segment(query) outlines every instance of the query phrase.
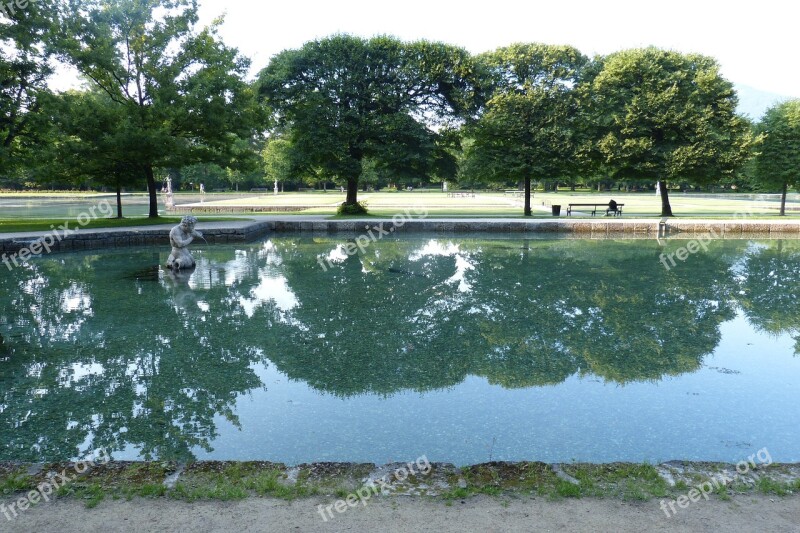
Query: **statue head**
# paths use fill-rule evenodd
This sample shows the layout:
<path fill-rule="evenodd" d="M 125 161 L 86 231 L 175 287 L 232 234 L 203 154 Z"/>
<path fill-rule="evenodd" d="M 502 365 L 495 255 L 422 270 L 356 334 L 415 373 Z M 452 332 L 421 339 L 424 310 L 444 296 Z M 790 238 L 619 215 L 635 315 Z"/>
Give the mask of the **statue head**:
<path fill-rule="evenodd" d="M 192 216 L 184 216 L 181 221 L 180 225 L 184 228 L 189 230 L 190 231 L 192 230 L 197 222 L 197 221 L 196 217 Z"/>

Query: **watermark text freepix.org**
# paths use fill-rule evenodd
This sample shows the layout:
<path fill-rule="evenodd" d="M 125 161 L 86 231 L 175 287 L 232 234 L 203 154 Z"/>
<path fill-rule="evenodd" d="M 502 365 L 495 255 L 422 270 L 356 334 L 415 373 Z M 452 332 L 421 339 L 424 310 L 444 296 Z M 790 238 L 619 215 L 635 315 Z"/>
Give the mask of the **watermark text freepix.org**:
<path fill-rule="evenodd" d="M 687 494 L 679 496 L 676 500 L 661 500 L 660 507 L 669 519 L 677 513 L 676 504 L 679 509 L 686 509 L 692 503 L 698 502 L 702 498 L 709 500 L 710 493 L 725 487 L 734 481 L 734 478 L 729 475 L 725 470 L 714 475 L 710 481 L 704 482 L 689 490 Z M 753 468 L 771 465 L 773 461 L 767 448 L 763 448 L 756 453 L 751 455 L 747 459 L 739 462 L 736 466 L 736 473 L 740 475 L 745 475 Z"/>
<path fill-rule="evenodd" d="M 10 19 L 12 15 L 16 15 L 18 10 L 21 11 L 27 9 L 33 2 L 33 0 L 0 0 L 0 14 L 4 15 L 5 17 Z"/>
<path fill-rule="evenodd" d="M 52 495 L 59 489 L 67 485 L 76 479 L 78 475 L 84 474 L 92 467 L 99 464 L 103 465 L 109 462 L 110 457 L 105 450 L 101 449 L 93 452 L 89 458 L 75 463 L 73 467 L 74 473 L 68 473 L 66 468 L 41 483 L 34 489 L 9 504 L 0 504 L 0 512 L 10 521 L 17 518 L 19 514 L 29 509 L 31 505 L 35 505 L 43 501 L 48 503 Z"/>
<path fill-rule="evenodd" d="M 677 266 L 675 259 L 684 262 L 692 255 L 698 253 L 701 249 L 705 252 L 708 252 L 708 247 L 712 240 L 720 237 L 713 229 L 709 229 L 709 231 L 694 239 L 689 240 L 686 245 L 678 248 L 675 252 L 667 253 L 663 253 L 659 255 L 659 260 L 667 271 Z M 746 209 L 738 211 L 733 215 L 733 219 L 746 219 L 755 215 L 755 211 L 751 207 Z"/>
<path fill-rule="evenodd" d="M 398 214 L 393 216 L 390 225 L 382 222 L 374 226 L 366 225 L 365 227 L 366 233 L 360 235 L 353 240 L 339 247 L 346 256 L 351 256 L 357 253 L 364 253 L 369 245 L 380 240 L 384 237 L 392 234 L 398 229 L 405 225 L 408 221 L 414 218 L 411 213 L 412 209 L 406 209 L 404 213 Z M 317 260 L 318 264 L 326 271 L 333 266 L 331 257 L 320 256 Z M 428 216 L 428 212 L 423 208 L 413 208 L 413 212 L 419 219 L 423 219 Z"/>
<path fill-rule="evenodd" d="M 51 232 L 41 237 L 33 242 L 28 246 L 10 255 L 3 254 L 1 260 L 5 264 L 9 271 L 13 270 L 12 265 L 18 267 L 32 256 L 37 256 L 43 253 L 49 253 L 56 242 L 61 242 L 64 238 L 76 233 L 83 227 L 87 225 L 90 221 L 96 219 L 101 215 L 106 217 L 112 214 L 113 210 L 110 204 L 105 200 L 93 206 L 86 211 L 79 214 L 76 220 L 78 226 L 72 226 L 72 221 L 66 221 L 60 226 L 51 225 Z"/>
<path fill-rule="evenodd" d="M 667 271 L 676 266 L 676 258 L 681 261 L 685 261 L 690 255 L 698 252 L 702 249 L 704 252 L 708 252 L 708 246 L 714 238 L 719 238 L 712 228 L 709 232 L 689 241 L 686 246 L 682 246 L 675 251 L 667 254 L 660 254 L 659 259 L 662 264 Z"/>
<path fill-rule="evenodd" d="M 351 508 L 356 507 L 360 502 L 365 508 L 369 499 L 385 489 L 390 489 L 391 477 L 398 481 L 403 481 L 411 475 L 421 474 L 426 475 L 432 471 L 432 465 L 424 454 L 414 462 L 410 462 L 391 473 L 379 478 L 370 484 L 366 484 L 355 492 L 348 495 L 347 497 L 327 506 L 319 505 L 317 510 L 325 523 L 334 517 L 333 510 L 340 514 Z"/>

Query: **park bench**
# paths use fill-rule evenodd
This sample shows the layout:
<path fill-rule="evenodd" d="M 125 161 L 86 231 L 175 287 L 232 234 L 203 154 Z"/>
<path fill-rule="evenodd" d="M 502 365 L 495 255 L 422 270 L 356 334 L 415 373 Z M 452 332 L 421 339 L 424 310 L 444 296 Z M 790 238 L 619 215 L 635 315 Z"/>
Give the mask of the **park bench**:
<path fill-rule="evenodd" d="M 606 211 L 606 217 L 609 213 L 609 204 L 607 203 L 600 204 L 594 203 L 569 203 L 566 214 L 570 216 L 572 212 L 574 207 L 592 207 L 591 215 L 594 216 L 596 215 L 597 211 Z M 611 212 L 616 216 L 621 216 L 624 204 L 618 203 L 616 206 L 616 211 Z"/>
<path fill-rule="evenodd" d="M 452 198 L 461 197 L 474 197 L 476 196 L 474 191 L 451 191 L 447 193 L 448 198 L 449 197 L 454 197 Z"/>
<path fill-rule="evenodd" d="M 505 195 L 518 196 L 522 196 L 524 195 L 524 191 L 514 189 L 516 190 L 504 190 L 504 197 Z M 533 192 L 532 191 L 531 196 L 533 196 Z"/>

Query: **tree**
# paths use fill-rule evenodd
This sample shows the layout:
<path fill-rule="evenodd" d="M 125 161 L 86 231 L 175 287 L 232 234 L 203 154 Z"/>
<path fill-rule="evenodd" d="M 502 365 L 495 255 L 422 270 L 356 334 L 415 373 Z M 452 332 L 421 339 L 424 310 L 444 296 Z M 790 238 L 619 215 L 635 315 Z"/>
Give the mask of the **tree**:
<path fill-rule="evenodd" d="M 70 0 L 62 9 L 60 20 L 62 30 L 52 43 L 63 59 L 75 66 L 94 86 L 107 94 L 126 116 L 126 124 L 136 136 L 137 144 L 130 155 L 137 161 L 140 175 L 146 180 L 150 198 L 149 216 L 158 217 L 155 168 L 178 168 L 194 162 L 215 162 L 223 166 L 233 166 L 240 158 L 239 141 L 251 138 L 255 124 L 260 116 L 250 86 L 243 80 L 250 62 L 233 49 L 226 47 L 219 39 L 216 32 L 221 20 L 199 32 L 193 31 L 197 20 L 197 3 L 193 0 L 121 0 L 117 2 Z"/>
<path fill-rule="evenodd" d="M 731 83 L 720 76 L 716 60 L 705 56 L 651 48 L 620 51 L 600 59 L 596 68 L 590 69 L 580 91 L 592 125 L 594 142 L 588 152 L 596 165 L 608 168 L 616 179 L 661 181 L 662 216 L 673 216 L 668 194 L 668 182 L 678 179 L 704 185 L 731 174 L 747 159 L 752 138 L 745 119 L 736 115 L 737 98 Z"/>
<path fill-rule="evenodd" d="M 764 246 L 752 247 L 741 260 L 741 275 L 737 279 L 740 291 L 737 300 L 748 320 L 757 330 L 764 331 L 773 335 L 789 334 L 796 340 L 795 353 L 800 355 L 800 315 L 798 303 L 800 284 L 800 251 L 795 240 L 783 240 L 771 241 Z"/>
<path fill-rule="evenodd" d="M 525 184 L 525 198 L 524 215 L 531 216 L 531 179 L 541 180 L 566 175 L 574 168 L 575 138 L 573 124 L 577 111 L 572 93 L 581 69 L 587 60 L 575 47 L 535 44 L 516 44 L 481 56 L 480 60 L 488 73 L 493 94 L 480 118 L 466 133 L 473 141 L 466 152 L 465 175 L 503 182 L 512 179 Z"/>
<path fill-rule="evenodd" d="M 275 137 L 268 141 L 262 153 L 264 168 L 267 180 L 274 181 L 276 192 L 278 182 L 287 180 L 292 177 L 294 165 L 293 159 L 292 146 L 291 142 L 286 139 L 279 137 Z"/>
<path fill-rule="evenodd" d="M 0 11 L 0 177 L 12 175 L 22 167 L 21 163 L 30 155 L 30 149 L 45 136 L 49 126 L 39 115 L 43 102 L 50 94 L 47 84 L 47 78 L 53 72 L 49 54 L 42 45 L 42 41 L 49 28 L 50 3 L 46 0 L 29 3 L 24 9 L 15 9 L 12 4 Z"/>
<path fill-rule="evenodd" d="M 117 217 L 122 219 L 122 206 L 121 191 L 123 186 L 132 186 L 140 180 L 139 163 L 136 157 L 139 135 L 138 128 L 130 123 L 129 118 L 105 93 L 94 90 L 82 92 L 70 91 L 57 96 L 47 108 L 54 128 L 53 140 L 37 148 L 41 157 L 40 172 L 75 183 L 90 179 L 114 188 L 117 195 Z"/>
<path fill-rule="evenodd" d="M 759 130 L 764 136 L 756 161 L 756 177 L 759 184 L 780 188 L 782 192 L 780 211 L 781 216 L 785 216 L 785 205 L 788 186 L 800 187 L 800 99 L 795 99 L 778 104 L 770 108 L 763 117 L 759 125 Z"/>
<path fill-rule="evenodd" d="M 189 165 L 180 169 L 180 179 L 173 178 L 173 189 L 178 190 L 182 184 L 204 184 L 206 189 L 227 187 L 228 183 L 226 170 L 219 166 L 213 163 L 198 163 Z"/>
<path fill-rule="evenodd" d="M 470 78 L 472 70 L 470 56 L 465 50 L 440 43 L 421 42 L 405 43 L 390 37 L 376 37 L 368 40 L 346 35 L 337 35 L 307 43 L 300 49 L 284 51 L 277 55 L 259 75 L 260 92 L 275 115 L 278 126 L 289 133 L 289 139 L 303 159 L 303 166 L 320 168 L 324 174 L 340 177 L 347 185 L 346 205 L 355 206 L 363 159 L 374 159 L 380 166 L 400 172 L 430 173 L 439 134 L 434 127 L 452 123 L 468 109 L 474 92 Z"/>

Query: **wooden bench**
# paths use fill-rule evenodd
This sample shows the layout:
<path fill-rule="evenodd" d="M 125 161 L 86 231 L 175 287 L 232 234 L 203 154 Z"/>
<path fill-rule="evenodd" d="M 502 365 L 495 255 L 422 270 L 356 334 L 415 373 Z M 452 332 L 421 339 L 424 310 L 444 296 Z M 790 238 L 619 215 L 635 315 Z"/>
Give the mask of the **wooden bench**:
<path fill-rule="evenodd" d="M 572 212 L 574 207 L 592 207 L 591 215 L 594 216 L 596 215 L 597 211 L 606 211 L 606 217 L 609 213 L 609 204 L 607 203 L 600 204 L 592 203 L 569 203 L 567 209 L 566 213 L 569 217 Z M 619 203 L 616 206 L 616 211 L 611 211 L 616 216 L 622 216 L 622 209 L 625 204 Z"/>
<path fill-rule="evenodd" d="M 451 191 L 447 193 L 448 198 L 449 197 L 454 197 L 452 198 L 461 197 L 475 197 L 475 192 L 473 191 Z"/>
<path fill-rule="evenodd" d="M 522 190 L 518 190 L 514 189 L 516 190 L 504 190 L 504 196 L 507 195 L 515 196 L 515 197 L 519 196 L 523 196 L 526 192 Z M 533 198 L 533 192 L 532 190 L 531 195 Z"/>

